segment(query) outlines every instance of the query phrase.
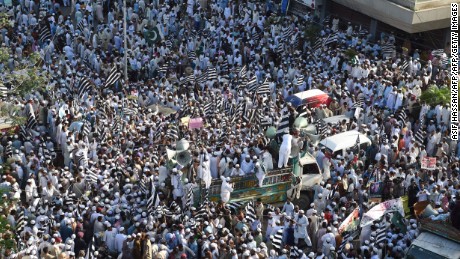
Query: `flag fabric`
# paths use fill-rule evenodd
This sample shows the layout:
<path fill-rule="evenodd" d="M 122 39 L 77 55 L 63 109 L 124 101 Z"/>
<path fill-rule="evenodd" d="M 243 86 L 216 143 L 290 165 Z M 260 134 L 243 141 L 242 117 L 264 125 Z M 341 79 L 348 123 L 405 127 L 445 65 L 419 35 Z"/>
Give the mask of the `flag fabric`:
<path fill-rule="evenodd" d="M 36 122 L 35 114 L 31 111 L 30 111 L 28 116 L 26 124 L 26 128 L 30 129 L 34 129 L 37 125 L 37 120 Z"/>
<path fill-rule="evenodd" d="M 192 199 L 193 191 L 192 186 L 190 186 L 187 191 L 186 199 L 185 204 L 183 211 L 185 212 L 189 211 L 193 203 L 193 197 Z"/>
<path fill-rule="evenodd" d="M 277 231 L 274 235 L 270 237 L 271 239 L 272 245 L 279 253 L 282 247 L 282 244 L 284 228 L 283 227 Z"/>
<path fill-rule="evenodd" d="M 233 212 L 235 213 L 239 211 L 238 210 L 242 205 L 243 207 L 243 203 L 241 202 L 229 202 L 231 203 L 227 203 L 225 206 Z"/>
<path fill-rule="evenodd" d="M 167 131 L 166 136 L 166 137 L 171 139 L 172 140 L 178 140 L 179 136 L 179 130 L 177 125 L 171 124 L 170 125 Z"/>
<path fill-rule="evenodd" d="M 18 235 L 23 231 L 25 227 L 27 222 L 26 221 L 24 214 L 24 210 L 21 208 L 19 212 L 17 221 L 16 222 L 16 232 Z"/>
<path fill-rule="evenodd" d="M 352 108 L 364 108 L 364 102 L 365 104 L 364 98 L 363 96 L 359 96 L 356 101 L 353 105 Z"/>
<path fill-rule="evenodd" d="M 95 253 L 97 250 L 96 251 L 95 240 L 95 236 L 93 236 L 92 239 L 89 244 L 86 252 L 86 256 L 85 259 L 93 259 L 97 258 L 97 257 Z"/>
<path fill-rule="evenodd" d="M 97 183 L 98 178 L 97 174 L 93 171 L 89 169 L 86 169 L 86 175 L 85 179 L 93 183 Z"/>
<path fill-rule="evenodd" d="M 389 57 L 387 56 L 392 56 L 395 50 L 395 45 L 390 42 L 388 42 L 383 44 L 382 43 L 381 49 L 382 55 L 386 56 Z"/>
<path fill-rule="evenodd" d="M 162 41 L 164 38 L 164 36 L 160 27 L 158 25 L 149 30 L 144 30 L 144 37 L 149 45 L 155 44 Z"/>
<path fill-rule="evenodd" d="M 150 180 L 150 187 L 149 194 L 147 202 L 147 210 L 148 212 L 152 212 L 154 208 L 158 206 L 160 200 L 158 196 L 158 193 L 154 184 L 154 180 Z"/>
<path fill-rule="evenodd" d="M 207 74 L 207 80 L 211 81 L 213 80 L 217 80 L 218 76 L 217 78 L 217 70 L 216 68 L 212 68 L 208 67 L 206 74 Z"/>
<path fill-rule="evenodd" d="M 122 74 L 121 73 L 117 65 L 116 65 L 114 66 L 113 66 L 109 74 L 105 83 L 105 88 L 107 88 L 114 84 L 120 79 Z"/>
<path fill-rule="evenodd" d="M 6 98 L 8 95 L 9 91 L 7 87 L 2 83 L 0 83 L 0 98 Z"/>
<path fill-rule="evenodd" d="M 271 92 L 269 86 L 268 78 L 266 78 L 266 79 L 257 89 L 256 94 L 261 95 L 267 95 L 267 96 L 271 94 Z"/>
<path fill-rule="evenodd" d="M 252 201 L 251 201 L 246 205 L 245 210 L 246 214 L 245 216 L 246 220 L 250 223 L 253 223 L 257 218 L 255 208 L 254 202 Z"/>
<path fill-rule="evenodd" d="M 400 229 L 401 233 L 406 234 L 407 230 L 407 226 L 404 217 L 398 211 L 394 211 L 396 212 L 393 212 L 393 215 L 391 219 L 391 223 L 395 226 Z"/>
<path fill-rule="evenodd" d="M 77 25 L 77 29 L 81 32 L 83 32 L 85 27 L 84 19 L 81 19 Z"/>
<path fill-rule="evenodd" d="M 255 92 L 258 87 L 258 84 L 256 75 L 253 75 L 250 80 L 246 83 L 246 89 L 251 93 Z"/>
<path fill-rule="evenodd" d="M 277 135 L 279 135 L 283 134 L 286 129 L 289 129 L 289 111 L 288 113 L 287 111 L 283 113 L 282 117 L 277 129 Z"/>
<path fill-rule="evenodd" d="M 328 127 L 326 123 L 323 119 L 321 119 L 316 122 L 316 126 L 317 134 L 321 136 L 325 136 L 326 135 L 328 131 Z"/>
<path fill-rule="evenodd" d="M 415 139 L 419 144 L 423 144 L 425 143 L 426 135 L 427 135 L 425 131 L 421 128 L 420 128 L 415 135 Z"/>
<path fill-rule="evenodd" d="M 88 78 L 81 78 L 79 83 L 77 87 L 77 95 L 80 100 L 84 95 L 86 93 L 91 90 L 91 83 Z"/>
<path fill-rule="evenodd" d="M 360 139 L 359 134 L 354 145 L 352 148 L 353 151 L 358 153 L 360 149 Z"/>
<path fill-rule="evenodd" d="M 44 22 L 39 25 L 39 40 L 42 44 L 43 43 L 48 40 L 51 40 L 52 38 L 50 27 L 48 23 L 46 22 Z"/>
<path fill-rule="evenodd" d="M 245 64 L 238 73 L 239 78 L 246 78 L 247 74 L 247 68 Z"/>
<path fill-rule="evenodd" d="M 9 158 L 13 156 L 13 153 L 12 146 L 11 142 L 8 142 L 6 146 L 5 153 L 6 158 Z"/>
<path fill-rule="evenodd" d="M 295 259 L 299 259 L 303 257 L 304 253 L 303 251 L 296 246 L 292 246 L 294 247 L 291 247 L 290 252 L 290 256 L 289 258 Z"/>
<path fill-rule="evenodd" d="M 375 244 L 378 245 L 385 242 L 386 240 L 387 231 L 387 227 L 385 223 L 380 222 L 380 224 L 377 230 L 376 231 Z"/>

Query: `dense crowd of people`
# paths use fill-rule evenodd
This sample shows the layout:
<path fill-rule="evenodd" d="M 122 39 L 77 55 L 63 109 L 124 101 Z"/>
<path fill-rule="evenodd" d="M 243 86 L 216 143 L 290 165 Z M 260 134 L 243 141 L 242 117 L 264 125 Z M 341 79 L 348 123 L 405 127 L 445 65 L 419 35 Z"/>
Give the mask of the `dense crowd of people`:
<path fill-rule="evenodd" d="M 16 4 L 1 0 L 0 11 L 9 15 L 13 27 L 1 29 L 0 44 L 11 52 L 7 64 L 0 64 L 0 73 L 13 73 L 23 57 L 35 52 L 42 57 L 41 70 L 51 77 L 48 86 L 21 96 L 15 95 L 12 82 L 3 82 L 10 91 L 3 100 L 19 107 L 27 122 L 14 131 L 2 132 L 0 150 L 2 201 L 11 201 L 0 211 L 6 220 L 3 238 L 14 237 L 12 248 L 3 247 L 2 258 L 213 258 L 402 258 L 420 231 L 416 218 L 406 220 L 407 232 L 391 223 L 387 215 L 353 237 L 339 231 L 339 227 L 356 208 L 363 214 L 375 205 L 368 195 L 371 182 L 383 182 L 382 201 L 407 196 L 412 215 L 415 203 L 428 201 L 439 214 L 433 220 L 451 221 L 453 226 L 460 230 L 459 167 L 460 145 L 450 138 L 450 107 L 442 103 L 433 107 L 420 100 L 422 90 L 431 87 L 446 88 L 449 84 L 449 64 L 442 62 L 445 56 L 430 55 L 423 61 L 417 49 L 403 56 L 393 34 L 371 35 L 351 24 L 334 18 L 321 21 L 309 12 L 303 17 L 285 15 L 275 2 L 231 1 L 126 1 L 127 37 L 124 45 L 122 1 L 20 1 Z M 280 209 L 256 200 L 254 216 L 232 203 L 233 177 L 256 176 L 260 187 L 269 171 L 290 166 L 302 152 L 312 153 L 322 171 L 323 181 L 315 186 L 313 203 L 296 205 L 289 198 Z M 373 141 L 368 147 L 347 150 L 346 155 L 333 155 L 295 127 L 294 122 L 300 115 L 310 124 L 335 115 L 348 115 L 350 121 L 327 126 L 320 138 L 351 130 L 359 130 Z M 329 105 L 295 107 L 284 99 L 295 93 L 320 88 L 333 99 Z M 208 187 L 216 180 L 222 180 L 220 202 L 211 202 L 195 191 L 198 186 Z M 188 140 L 191 160 L 177 164 L 167 151 L 179 149 L 180 139 Z M 434 170 L 421 169 L 425 157 L 438 158 Z M 270 139 L 265 133 L 271 126 L 278 130 L 278 135 Z M 306 32 L 313 27 L 320 29 L 314 39 Z M 378 239 L 376 231 L 384 226 L 384 239 Z M 126 53 L 128 80 L 124 79 L 124 57 Z M 200 117 L 197 127 L 191 127 L 187 122 Z"/>

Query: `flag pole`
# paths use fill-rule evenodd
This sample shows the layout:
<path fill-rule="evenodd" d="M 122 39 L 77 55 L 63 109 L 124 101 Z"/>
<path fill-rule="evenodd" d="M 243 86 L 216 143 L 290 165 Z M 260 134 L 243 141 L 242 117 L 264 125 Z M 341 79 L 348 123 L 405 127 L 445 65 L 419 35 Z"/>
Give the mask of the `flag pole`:
<path fill-rule="evenodd" d="M 124 43 L 124 78 L 126 84 L 128 82 L 127 65 L 127 26 L 126 7 L 126 0 L 124 0 L 123 3 L 123 25 Z"/>

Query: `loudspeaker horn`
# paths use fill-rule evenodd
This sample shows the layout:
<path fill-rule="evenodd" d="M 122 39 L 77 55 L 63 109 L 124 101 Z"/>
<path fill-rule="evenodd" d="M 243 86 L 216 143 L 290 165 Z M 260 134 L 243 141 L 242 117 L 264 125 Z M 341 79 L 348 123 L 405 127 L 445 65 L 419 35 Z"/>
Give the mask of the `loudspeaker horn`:
<path fill-rule="evenodd" d="M 180 151 L 182 152 L 178 152 L 177 155 L 176 160 L 178 164 L 185 167 L 187 165 L 192 161 L 192 157 L 190 152 L 188 151 Z"/>

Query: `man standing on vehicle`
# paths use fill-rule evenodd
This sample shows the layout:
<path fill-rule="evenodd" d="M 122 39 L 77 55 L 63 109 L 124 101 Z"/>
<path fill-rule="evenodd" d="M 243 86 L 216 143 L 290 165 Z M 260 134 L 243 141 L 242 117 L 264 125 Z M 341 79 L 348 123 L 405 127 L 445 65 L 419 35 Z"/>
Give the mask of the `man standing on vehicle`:
<path fill-rule="evenodd" d="M 231 186 L 230 180 L 232 180 L 228 177 L 226 178 L 222 176 L 221 177 L 222 181 L 221 190 L 221 199 L 223 203 L 227 203 L 230 199 L 231 192 L 233 191 L 232 184 Z"/>
<path fill-rule="evenodd" d="M 297 215 L 296 222 L 295 233 L 294 231 L 295 243 L 297 247 L 299 244 L 299 239 L 304 239 L 308 247 L 311 247 L 312 245 L 310 238 L 308 234 L 307 228 L 309 224 L 308 219 L 304 214 L 304 210 L 299 210 L 299 214 Z"/>
<path fill-rule="evenodd" d="M 292 141 L 292 135 L 289 134 L 289 129 L 286 129 L 284 134 L 282 143 L 280 147 L 279 154 L 278 168 L 280 168 L 287 167 L 289 158 L 291 153 Z"/>

